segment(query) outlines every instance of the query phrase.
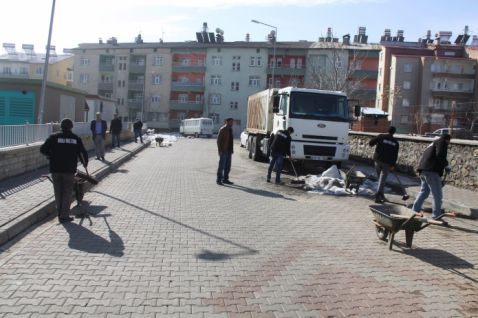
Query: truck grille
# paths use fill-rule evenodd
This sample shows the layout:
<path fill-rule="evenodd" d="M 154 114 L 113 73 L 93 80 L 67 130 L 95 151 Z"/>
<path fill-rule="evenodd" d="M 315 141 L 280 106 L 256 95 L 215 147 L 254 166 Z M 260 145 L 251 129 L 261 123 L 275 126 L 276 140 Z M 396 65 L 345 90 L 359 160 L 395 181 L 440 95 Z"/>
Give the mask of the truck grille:
<path fill-rule="evenodd" d="M 335 156 L 336 151 L 336 147 L 324 146 L 323 146 L 304 145 L 304 155 L 317 156 Z"/>

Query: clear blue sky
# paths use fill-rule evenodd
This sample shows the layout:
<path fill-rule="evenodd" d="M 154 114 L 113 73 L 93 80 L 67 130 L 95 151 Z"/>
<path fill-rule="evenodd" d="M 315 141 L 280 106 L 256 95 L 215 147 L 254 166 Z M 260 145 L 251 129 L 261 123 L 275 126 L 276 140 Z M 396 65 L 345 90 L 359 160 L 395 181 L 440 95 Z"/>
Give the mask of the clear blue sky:
<path fill-rule="evenodd" d="M 453 39 L 463 31 L 465 25 L 469 26 L 471 35 L 478 35 L 478 0 L 361 0 L 178 0 L 127 0 L 57 0 L 55 14 L 52 45 L 56 45 L 58 53 L 64 48 L 71 48 L 85 42 L 97 42 L 99 37 L 105 39 L 114 36 L 121 42 L 131 42 L 140 31 L 145 42 L 154 42 L 163 37 L 166 42 L 195 40 L 195 33 L 201 29 L 203 22 L 207 22 L 211 32 L 218 27 L 223 28 L 226 41 L 241 41 L 245 39 L 245 34 L 250 33 L 251 41 L 263 41 L 271 28 L 251 23 L 252 18 L 278 27 L 278 41 L 289 41 L 304 40 L 315 41 L 326 33 L 327 27 L 332 27 L 335 36 L 340 37 L 345 34 L 355 35 L 359 26 L 366 26 L 370 42 L 378 42 L 385 28 L 391 29 L 394 35 L 398 29 L 404 29 L 405 41 L 415 41 L 426 34 L 426 30 L 431 30 L 433 35 L 439 31 L 453 31 Z M 46 45 L 52 0 L 16 0 L 4 2 L 0 28 L 0 42 L 16 43 L 18 50 L 23 43 L 34 44 L 36 52 L 43 52 Z"/>

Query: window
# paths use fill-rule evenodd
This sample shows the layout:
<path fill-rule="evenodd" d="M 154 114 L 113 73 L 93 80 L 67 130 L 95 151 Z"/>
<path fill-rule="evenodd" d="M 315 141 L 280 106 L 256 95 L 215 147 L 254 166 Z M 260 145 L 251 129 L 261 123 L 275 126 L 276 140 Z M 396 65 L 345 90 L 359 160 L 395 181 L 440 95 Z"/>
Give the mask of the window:
<path fill-rule="evenodd" d="M 20 70 L 20 74 L 28 74 L 28 69 L 25 67 L 21 67 Z M 71 75 L 72 77 L 72 72 L 70 71 L 67 76 L 69 75 L 69 80 L 72 80 Z"/>
<path fill-rule="evenodd" d="M 158 65 L 162 65 L 164 64 L 164 60 L 163 56 L 154 56 L 153 63 L 153 65 L 160 66 Z"/>
<path fill-rule="evenodd" d="M 187 103 L 188 101 L 188 94 L 179 94 L 178 97 L 179 103 Z"/>
<path fill-rule="evenodd" d="M 38 75 L 42 75 L 43 73 L 43 68 L 42 66 L 38 66 L 36 69 L 35 73 Z"/>
<path fill-rule="evenodd" d="M 212 56 L 212 65 L 216 65 L 217 66 L 222 65 L 222 57 L 220 56 Z"/>
<path fill-rule="evenodd" d="M 190 65 L 191 64 L 191 60 L 188 58 L 183 58 L 181 61 L 181 65 L 186 66 Z"/>
<path fill-rule="evenodd" d="M 157 74 L 155 75 L 153 75 L 153 85 L 159 85 L 161 82 L 161 75 Z"/>
<path fill-rule="evenodd" d="M 151 100 L 153 104 L 154 103 L 160 103 L 160 95 L 153 95 Z"/>
<path fill-rule="evenodd" d="M 89 58 L 80 58 L 80 65 L 84 66 L 85 65 L 89 65 L 90 63 L 90 62 Z"/>
<path fill-rule="evenodd" d="M 302 69 L 302 58 L 298 58 L 297 60 L 296 67 L 298 69 Z"/>
<path fill-rule="evenodd" d="M 221 85 L 221 76 L 219 75 L 211 75 L 211 85 Z"/>
<path fill-rule="evenodd" d="M 87 83 L 88 83 L 89 76 L 87 75 L 89 74 L 80 74 L 80 83 L 84 84 Z"/>
<path fill-rule="evenodd" d="M 230 108 L 233 109 L 238 109 L 238 102 L 234 102 L 232 100 L 230 103 Z"/>
<path fill-rule="evenodd" d="M 282 65 L 282 58 L 277 58 L 276 61 L 276 67 L 281 67 Z"/>
<path fill-rule="evenodd" d="M 255 66 L 255 57 L 250 57 L 250 66 Z"/>
<path fill-rule="evenodd" d="M 400 119 L 400 123 L 404 124 L 408 124 L 409 122 L 409 116 L 401 116 Z"/>
<path fill-rule="evenodd" d="M 121 80 L 118 80 L 118 87 L 121 87 Z"/>
<path fill-rule="evenodd" d="M 404 72 L 408 73 L 412 72 L 412 64 L 407 63 L 405 64 L 404 65 Z"/>
<path fill-rule="evenodd" d="M 402 101 L 402 106 L 406 107 L 410 106 L 410 103 L 408 98 L 403 98 Z"/>
<path fill-rule="evenodd" d="M 290 61 L 290 68 L 295 68 L 296 64 L 296 62 L 295 58 L 291 58 Z"/>
<path fill-rule="evenodd" d="M 233 60 L 240 60 L 241 57 L 239 56 L 233 56 Z"/>
<path fill-rule="evenodd" d="M 202 102 L 202 95 L 196 94 L 195 98 L 196 104 L 201 104 Z"/>
<path fill-rule="evenodd" d="M 256 66 L 260 67 L 261 65 L 262 67 L 262 59 L 260 56 L 256 58 Z"/>
<path fill-rule="evenodd" d="M 403 84 L 403 88 L 407 90 L 411 89 L 411 82 L 409 81 L 404 81 Z"/>
<path fill-rule="evenodd" d="M 221 95 L 219 94 L 211 94 L 210 97 L 210 104 L 215 105 L 220 105 L 221 103 Z"/>
<path fill-rule="evenodd" d="M 231 82 L 231 91 L 239 91 L 239 82 Z"/>
<path fill-rule="evenodd" d="M 232 71 L 240 71 L 240 63 L 238 62 L 234 63 L 232 63 Z"/>
<path fill-rule="evenodd" d="M 249 86 L 252 87 L 259 87 L 260 85 L 260 77 L 258 76 L 250 76 L 249 79 Z"/>

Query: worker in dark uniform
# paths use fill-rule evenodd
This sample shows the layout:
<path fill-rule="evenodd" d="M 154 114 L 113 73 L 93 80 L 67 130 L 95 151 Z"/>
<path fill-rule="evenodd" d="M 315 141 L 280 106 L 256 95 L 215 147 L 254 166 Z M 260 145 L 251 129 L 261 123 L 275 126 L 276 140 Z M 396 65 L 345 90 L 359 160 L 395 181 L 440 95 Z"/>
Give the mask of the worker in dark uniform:
<path fill-rule="evenodd" d="M 61 223 L 70 222 L 74 219 L 69 215 L 74 183 L 74 177 L 77 170 L 78 157 L 85 168 L 88 166 L 88 155 L 80 138 L 72 132 L 73 122 L 67 118 L 62 120 L 61 125 L 61 132 L 51 135 L 40 148 L 40 152 L 49 158 L 49 165 L 53 183 L 55 198 L 59 221 Z"/>
<path fill-rule="evenodd" d="M 275 184 L 283 184 L 280 177 L 283 168 L 285 155 L 290 157 L 291 151 L 290 152 L 291 144 L 291 135 L 294 131 L 293 127 L 288 127 L 287 130 L 280 130 L 276 132 L 271 143 L 271 158 L 268 170 L 267 177 L 267 182 L 271 182 L 271 177 L 274 165 L 276 169 L 276 173 Z"/>
<path fill-rule="evenodd" d="M 385 201 L 384 188 L 389 171 L 395 169 L 395 165 L 398 157 L 399 145 L 398 141 L 393 136 L 396 131 L 396 127 L 390 126 L 388 130 L 388 134 L 381 134 L 370 140 L 369 145 L 372 146 L 376 146 L 373 158 L 375 162 L 375 166 L 378 182 L 377 190 L 375 194 L 375 203 L 382 203 Z"/>

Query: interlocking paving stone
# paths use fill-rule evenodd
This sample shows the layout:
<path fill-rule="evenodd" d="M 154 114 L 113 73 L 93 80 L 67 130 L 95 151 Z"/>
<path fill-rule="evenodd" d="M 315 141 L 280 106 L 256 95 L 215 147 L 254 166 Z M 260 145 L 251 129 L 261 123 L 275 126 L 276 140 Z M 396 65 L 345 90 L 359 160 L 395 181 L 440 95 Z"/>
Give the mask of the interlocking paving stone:
<path fill-rule="evenodd" d="M 232 186 L 216 186 L 215 179 L 218 158 L 214 140 L 198 139 L 181 139 L 171 147 L 148 147 L 120 168 L 124 172 L 111 174 L 84 196 L 95 213 L 90 219 L 75 220 L 73 224 L 60 225 L 54 220 L 43 224 L 0 254 L 0 314 L 54 315 L 66 312 L 84 317 L 367 317 L 473 317 L 478 315 L 478 275 L 476 268 L 478 261 L 477 221 L 460 219 L 449 221 L 462 229 L 445 229 L 431 226 L 415 234 L 413 250 L 396 245 L 390 252 L 386 243 L 377 239 L 368 206 L 373 202 L 361 197 L 336 197 L 312 194 L 286 186 L 264 183 L 267 164 L 249 161 L 245 151 L 236 147 L 232 162 L 231 180 L 236 183 Z M 404 243 L 404 232 L 398 232 L 395 241 Z"/>

